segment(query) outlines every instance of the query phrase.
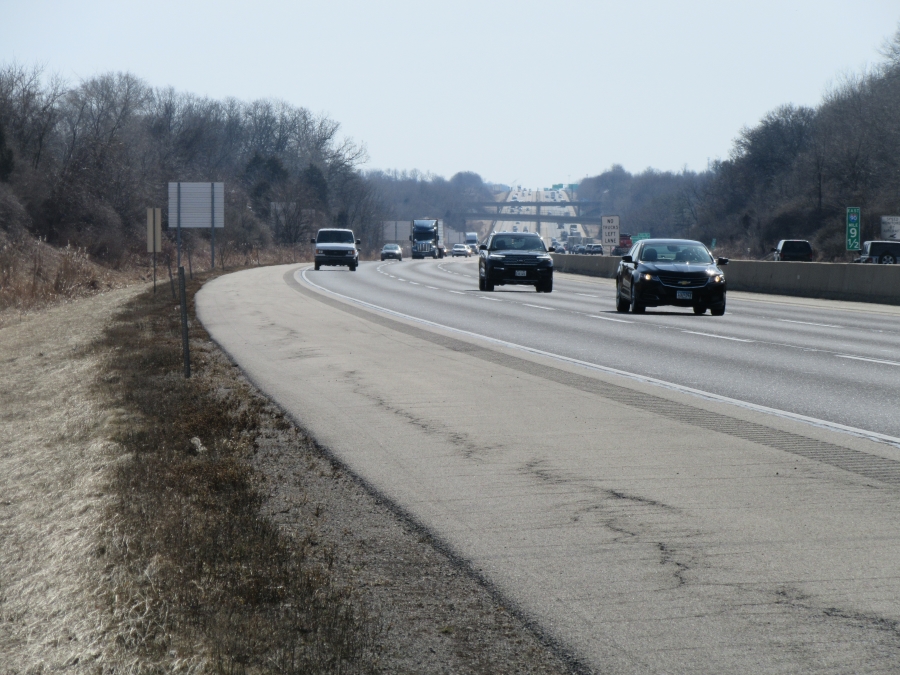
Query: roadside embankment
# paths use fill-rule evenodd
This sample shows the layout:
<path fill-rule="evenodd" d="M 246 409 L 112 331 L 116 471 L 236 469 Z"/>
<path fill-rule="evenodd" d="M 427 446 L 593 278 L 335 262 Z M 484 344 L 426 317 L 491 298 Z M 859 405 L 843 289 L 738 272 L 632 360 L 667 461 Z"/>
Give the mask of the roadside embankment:
<path fill-rule="evenodd" d="M 731 260 L 726 270 L 729 290 L 803 297 L 900 305 L 900 265 L 868 265 L 848 263 L 816 263 Z M 621 258 L 612 256 L 553 255 L 555 269 L 560 272 L 610 278 L 614 278 Z"/>

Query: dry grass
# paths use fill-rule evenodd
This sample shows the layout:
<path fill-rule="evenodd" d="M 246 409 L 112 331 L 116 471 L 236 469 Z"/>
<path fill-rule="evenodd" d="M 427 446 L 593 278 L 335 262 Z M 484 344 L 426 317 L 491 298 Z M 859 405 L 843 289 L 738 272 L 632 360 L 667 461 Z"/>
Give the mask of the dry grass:
<path fill-rule="evenodd" d="M 145 293 L 130 304 L 107 330 L 101 347 L 109 351 L 100 388 L 113 394 L 112 406 L 126 411 L 115 437 L 124 452 L 111 477 L 114 500 L 104 553 L 112 571 L 107 599 L 116 630 L 113 659 L 119 672 L 206 671 L 226 673 L 274 672 L 285 673 L 316 672 L 354 673 L 373 671 L 375 631 L 348 588 L 334 585 L 330 571 L 331 556 L 310 556 L 316 533 L 288 539 L 260 515 L 262 478 L 244 460 L 255 450 L 264 404 L 246 392 L 222 387 L 223 380 L 199 358 L 190 381 L 181 376 L 179 313 L 166 293 Z M 191 338 L 195 344 L 204 342 L 206 335 L 195 323 Z"/>
<path fill-rule="evenodd" d="M 24 237 L 10 239 L 0 236 L 0 324 L 7 323 L 10 316 L 47 307 L 60 302 L 89 296 L 129 285 L 142 280 L 146 275 L 141 272 L 139 259 L 129 260 L 119 269 L 113 269 L 91 260 L 84 250 L 69 246 L 62 248 L 51 246 L 39 239 Z"/>
<path fill-rule="evenodd" d="M 104 469 L 115 449 L 108 443 L 108 431 L 116 416 L 99 407 L 91 389 L 99 364 L 99 357 L 85 348 L 100 336 L 101 328 L 124 298 L 136 291 L 126 288 L 75 304 L 61 305 L 0 329 L 0 561 L 0 674 L 51 672 L 65 668 L 70 672 L 93 672 L 90 665 L 102 662 L 108 614 L 97 593 L 105 583 L 101 557 L 97 556 L 101 523 L 109 501 Z"/>

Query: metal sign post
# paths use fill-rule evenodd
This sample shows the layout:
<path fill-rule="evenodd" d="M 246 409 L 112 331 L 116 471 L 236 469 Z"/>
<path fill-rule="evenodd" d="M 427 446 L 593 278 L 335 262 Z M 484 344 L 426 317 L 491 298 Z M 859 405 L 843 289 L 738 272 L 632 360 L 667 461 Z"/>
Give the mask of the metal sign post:
<path fill-rule="evenodd" d="M 156 292 L 157 278 L 157 259 L 156 254 L 161 252 L 161 209 L 157 208 L 147 207 L 147 251 L 153 254 L 153 275 L 154 293 Z"/>
<path fill-rule="evenodd" d="M 180 181 L 177 185 L 177 263 L 176 267 L 181 270 L 181 185 Z"/>
<path fill-rule="evenodd" d="M 211 251 L 211 269 L 215 270 L 215 183 L 210 183 L 210 211 Z"/>
<path fill-rule="evenodd" d="M 861 215 L 859 207 L 848 207 L 846 210 L 846 247 L 847 251 L 860 251 L 860 235 Z"/>

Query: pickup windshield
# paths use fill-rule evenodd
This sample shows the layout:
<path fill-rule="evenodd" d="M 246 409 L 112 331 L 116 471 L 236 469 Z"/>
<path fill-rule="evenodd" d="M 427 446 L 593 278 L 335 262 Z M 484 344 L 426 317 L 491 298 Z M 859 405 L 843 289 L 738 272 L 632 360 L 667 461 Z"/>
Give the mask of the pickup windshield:
<path fill-rule="evenodd" d="M 318 232 L 317 239 L 317 243 L 323 244 L 328 243 L 353 244 L 354 240 L 353 232 L 349 230 L 322 230 Z"/>

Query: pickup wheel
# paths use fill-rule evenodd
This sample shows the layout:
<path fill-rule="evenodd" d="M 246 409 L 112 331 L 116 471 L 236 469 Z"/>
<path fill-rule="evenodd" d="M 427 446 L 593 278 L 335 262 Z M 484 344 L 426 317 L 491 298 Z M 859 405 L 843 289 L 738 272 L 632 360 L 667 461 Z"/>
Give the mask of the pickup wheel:
<path fill-rule="evenodd" d="M 355 272 L 357 268 L 357 266 L 355 265 L 351 265 L 350 264 L 349 269 L 351 272 Z"/>
<path fill-rule="evenodd" d="M 319 263 L 315 263 L 314 265 L 314 269 L 317 271 L 321 270 L 320 269 L 320 265 Z"/>

